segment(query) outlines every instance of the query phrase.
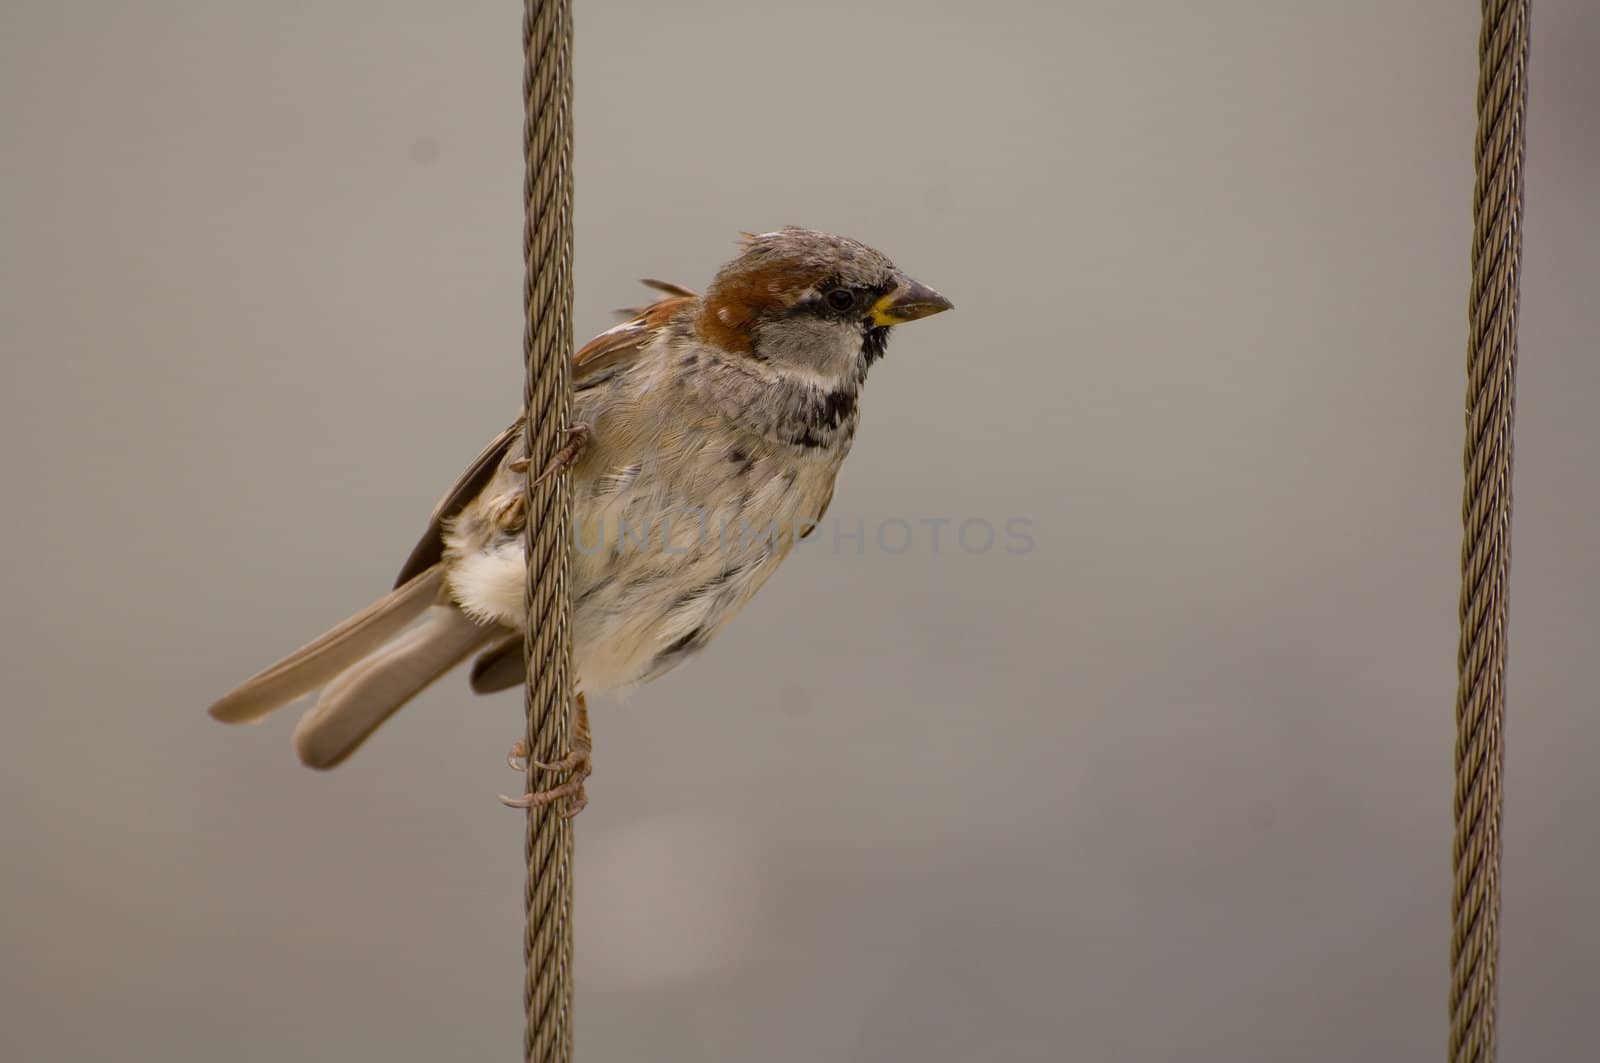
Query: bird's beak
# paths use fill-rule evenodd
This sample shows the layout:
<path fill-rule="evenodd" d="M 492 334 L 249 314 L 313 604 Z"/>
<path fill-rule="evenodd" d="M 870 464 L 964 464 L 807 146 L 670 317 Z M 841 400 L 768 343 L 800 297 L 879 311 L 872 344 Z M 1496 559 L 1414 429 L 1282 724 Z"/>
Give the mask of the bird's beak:
<path fill-rule="evenodd" d="M 868 319 L 873 326 L 880 327 L 895 325 L 911 321 L 954 308 L 952 302 L 933 289 L 902 275 L 897 286 L 878 300 L 869 310 Z"/>

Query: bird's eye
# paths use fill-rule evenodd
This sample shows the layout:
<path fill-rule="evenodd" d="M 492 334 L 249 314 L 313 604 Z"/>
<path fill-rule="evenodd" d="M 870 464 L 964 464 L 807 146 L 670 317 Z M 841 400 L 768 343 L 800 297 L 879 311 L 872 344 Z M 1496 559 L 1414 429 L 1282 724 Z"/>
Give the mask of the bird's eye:
<path fill-rule="evenodd" d="M 856 304 L 856 295 L 852 290 L 842 287 L 835 287 L 826 292 L 824 297 L 828 305 L 833 309 L 840 312 L 845 312 L 854 308 Z"/>

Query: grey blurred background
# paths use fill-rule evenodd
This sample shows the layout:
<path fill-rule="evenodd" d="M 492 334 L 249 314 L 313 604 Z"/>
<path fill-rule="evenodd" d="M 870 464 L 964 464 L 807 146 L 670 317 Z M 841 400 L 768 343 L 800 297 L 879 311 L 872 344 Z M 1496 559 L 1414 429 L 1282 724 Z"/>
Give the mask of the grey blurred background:
<path fill-rule="evenodd" d="M 596 709 L 597 771 L 579 827 L 578 1038 L 584 1060 L 1391 1060 L 1441 1058 L 1445 1026 L 1459 470 L 1477 17 L 1472 4 L 1188 2 L 579 3 L 577 321 L 588 336 L 652 274 L 702 286 L 742 230 L 801 223 L 861 236 L 955 299 L 959 311 L 905 330 L 870 385 L 865 423 L 831 511 L 842 520 L 1029 519 L 1033 552 L 935 550 L 802 550 L 716 647 L 663 682 Z M 459 676 L 439 685 L 337 773 L 313 776 L 290 753 L 291 712 L 254 729 L 224 729 L 203 716 L 210 699 L 386 589 L 440 491 L 520 401 L 520 13 L 514 4 L 11 3 L 0 9 L 0 317 L 6 561 L 0 780 L 0 1057 L 17 1060 L 513 1059 L 520 1045 L 522 821 L 494 798 L 521 785 L 500 759 L 521 726 L 519 698 L 470 699 Z M 1517 492 L 1504 928 L 1503 1058 L 1578 1060 L 1596 1008 L 1600 588 L 1596 394 L 1600 11 L 1586 0 L 1541 0 L 1536 11 Z"/>

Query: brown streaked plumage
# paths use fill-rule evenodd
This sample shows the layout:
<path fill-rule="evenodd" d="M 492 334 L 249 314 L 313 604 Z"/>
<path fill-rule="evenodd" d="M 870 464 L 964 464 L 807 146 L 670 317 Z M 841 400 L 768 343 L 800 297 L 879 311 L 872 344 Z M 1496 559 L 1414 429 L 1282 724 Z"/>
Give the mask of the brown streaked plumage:
<path fill-rule="evenodd" d="M 644 682 L 666 673 L 710 642 L 759 588 L 827 507 L 858 422 L 860 390 L 893 325 L 950 308 L 948 300 L 901 274 L 882 254 L 848 238 L 794 227 L 751 237 L 703 295 L 662 281 L 644 282 L 664 295 L 584 345 L 573 355 L 572 566 L 574 665 L 581 691 L 596 693 Z M 220 699 L 210 713 L 227 723 L 252 720 L 320 686 L 323 694 L 296 728 L 295 747 L 306 764 L 325 769 L 343 761 L 391 714 L 436 678 L 476 653 L 471 686 L 488 693 L 522 680 L 524 482 L 527 465 L 520 419 L 491 441 L 439 503 L 389 595 Z"/>

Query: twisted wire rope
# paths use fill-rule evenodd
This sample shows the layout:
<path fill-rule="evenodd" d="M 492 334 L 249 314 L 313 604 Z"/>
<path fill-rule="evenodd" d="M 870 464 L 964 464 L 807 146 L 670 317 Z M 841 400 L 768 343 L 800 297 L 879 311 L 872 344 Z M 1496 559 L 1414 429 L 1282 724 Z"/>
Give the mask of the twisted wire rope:
<path fill-rule="evenodd" d="M 527 488 L 526 683 L 527 745 L 532 760 L 556 762 L 571 748 L 571 644 L 566 531 L 570 524 L 570 504 L 565 475 L 534 481 L 564 440 L 570 405 L 570 356 L 572 349 L 572 0 L 525 0 L 523 35 L 524 41 L 525 255 L 526 453 L 530 456 Z M 525 955 L 525 1059 L 533 1063 L 565 1063 L 572 1058 L 573 827 L 559 802 L 528 811 Z M 563 780 L 530 764 L 528 790 L 545 789 Z"/>
<path fill-rule="evenodd" d="M 1482 0 L 1475 162 L 1476 167 L 1465 416 L 1462 571 L 1456 723 L 1451 968 L 1449 1053 L 1452 1063 L 1493 1063 L 1496 1053 L 1497 984 L 1507 600 L 1510 547 L 1512 447 L 1522 224 L 1529 15 L 1529 0 Z"/>

